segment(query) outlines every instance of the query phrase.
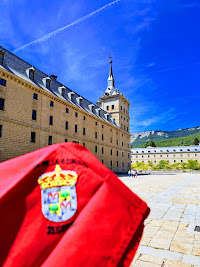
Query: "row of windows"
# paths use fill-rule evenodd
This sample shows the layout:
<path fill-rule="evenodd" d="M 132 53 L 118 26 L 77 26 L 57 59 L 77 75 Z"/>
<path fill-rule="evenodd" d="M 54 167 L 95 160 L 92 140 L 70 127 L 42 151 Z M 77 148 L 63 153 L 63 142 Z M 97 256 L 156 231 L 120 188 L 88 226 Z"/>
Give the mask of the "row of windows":
<path fill-rule="evenodd" d="M 174 163 L 176 163 L 176 160 L 174 160 Z M 156 160 L 153 162 L 156 163 Z M 170 161 L 168 160 L 167 160 L 168 162 Z M 183 162 L 183 160 L 180 161 Z M 143 163 L 145 162 L 143 161 L 142 161 Z M 138 162 L 137 160 L 136 162 Z M 148 162 L 150 162 L 149 160 Z"/>
<path fill-rule="evenodd" d="M 174 157 L 178 156 L 175 154 L 172 156 Z M 183 154 L 180 154 L 180 157 L 183 157 Z M 190 154 L 187 154 L 188 157 L 190 157 Z M 149 154 L 148 157 L 148 158 L 151 157 Z M 169 157 L 169 155 L 166 155 L 166 157 Z M 143 154 L 141 157 L 144 158 Z M 159 157 L 163 157 L 163 155 L 160 155 L 161 156 Z M 156 155 L 152 155 L 153 156 L 156 157 Z M 197 156 L 197 154 L 194 155 Z M 135 157 L 138 158 L 138 156 Z M 179 154 L 177 155 L 179 156 Z M 157 157 L 158 156 L 159 156 L 158 154 Z"/>
<path fill-rule="evenodd" d="M 114 105 L 111 105 L 111 109 L 114 110 Z M 109 110 L 110 107 L 108 106 L 106 106 L 106 110 Z"/>
<path fill-rule="evenodd" d="M 54 117 L 50 116 L 49 123 L 51 125 L 53 125 L 53 118 Z M 2 137 L 2 125 L 0 125 L 0 137 Z M 78 125 L 75 125 L 74 131 L 77 132 L 78 132 Z M 66 121 L 65 125 L 65 129 L 68 130 L 68 122 Z M 87 129 L 83 128 L 83 135 L 86 135 L 86 130 Z M 104 140 L 104 136 L 102 133 L 101 139 L 102 137 L 102 141 Z M 95 132 L 95 138 L 97 138 L 97 132 Z M 111 144 L 112 142 L 112 137 L 110 140 Z M 124 155 L 122 151 L 122 153 L 122 158 Z M 103 152 L 103 147 L 102 149 L 102 154 Z M 112 149 L 111 151 L 111 156 L 112 154 Z M 117 152 L 117 157 L 118 155 L 118 150 Z M 129 152 L 128 154 L 128 159 L 129 157 Z M 118 145 L 118 141 L 117 139 L 117 143 Z M 123 147 L 123 143 L 122 141 L 122 145 Z M 33 114 L 35 114 L 34 112 Z"/>
<path fill-rule="evenodd" d="M 31 132 L 31 142 L 35 143 L 36 141 L 36 132 Z M 48 139 L 48 145 L 51 145 L 53 141 L 53 137 L 51 136 L 49 136 Z M 113 152 L 111 148 L 110 151 L 110 155 L 113 155 Z M 0 125 L 0 135 L 2 131 L 2 127 L 1 127 L 2 125 Z M 104 149 L 102 146 L 102 150 L 101 151 L 103 155 L 104 153 Z M 116 155 L 119 156 L 119 152 L 117 151 L 116 150 Z M 97 152 L 97 146 L 95 146 L 95 152 Z M 124 152 L 122 152 L 122 157 L 124 157 Z M 65 142 L 68 142 L 68 139 L 65 139 Z M 128 154 L 128 159 L 129 157 L 129 152 Z M 82 144 L 85 146 L 85 143 Z"/>
<path fill-rule="evenodd" d="M 165 152 L 163 150 L 157 151 L 156 150 L 152 151 L 149 150 L 148 153 L 152 153 L 151 152 L 155 153 L 158 152 L 156 153 L 162 152 L 160 153 Z M 183 152 L 183 149 L 178 150 L 180 151 L 173 149 L 173 152 Z M 189 149 L 187 149 L 187 151 L 192 151 Z M 169 150 L 165 150 L 167 151 L 166 152 L 170 152 Z M 197 149 L 194 149 L 194 151 L 197 151 Z M 136 151 L 136 153 L 139 153 L 139 151 Z M 145 153 L 145 151 L 142 151 L 142 153 Z"/>
<path fill-rule="evenodd" d="M 121 125 L 121 129 L 124 129 L 122 130 L 126 131 L 126 126 L 122 124 Z M 127 128 L 127 132 L 129 130 L 128 126 Z M 124 127 L 123 128 L 123 126 L 124 126 Z"/>
<path fill-rule="evenodd" d="M 121 114 L 121 119 L 123 119 L 123 116 Z M 124 118 L 124 122 L 126 120 L 125 116 Z M 127 121 L 128 123 L 128 118 Z"/>

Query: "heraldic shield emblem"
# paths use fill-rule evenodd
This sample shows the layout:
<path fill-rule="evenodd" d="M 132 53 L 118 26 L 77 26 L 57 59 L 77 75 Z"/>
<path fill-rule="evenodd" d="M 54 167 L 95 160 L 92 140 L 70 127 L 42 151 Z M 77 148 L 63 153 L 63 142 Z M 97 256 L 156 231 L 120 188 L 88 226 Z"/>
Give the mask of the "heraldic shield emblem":
<path fill-rule="evenodd" d="M 49 172 L 44 174 L 39 177 L 38 182 L 40 184 L 41 190 L 42 212 L 45 217 L 49 220 L 53 222 L 64 222 L 70 219 L 75 213 L 77 209 L 77 202 L 76 189 L 75 185 L 77 181 L 78 176 L 76 172 L 69 170 L 62 170 L 60 166 L 56 165 L 54 172 Z"/>

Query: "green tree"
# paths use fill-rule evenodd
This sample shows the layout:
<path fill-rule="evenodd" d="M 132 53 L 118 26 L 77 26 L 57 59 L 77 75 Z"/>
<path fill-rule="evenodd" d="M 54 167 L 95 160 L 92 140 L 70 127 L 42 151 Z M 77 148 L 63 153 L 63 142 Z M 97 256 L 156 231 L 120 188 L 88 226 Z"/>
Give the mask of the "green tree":
<path fill-rule="evenodd" d="M 156 145 L 154 141 L 153 140 L 149 140 L 147 143 L 146 141 L 145 148 L 149 146 L 154 147 L 156 147 Z"/>
<path fill-rule="evenodd" d="M 194 145 L 199 145 L 199 140 L 196 136 L 194 140 Z"/>
<path fill-rule="evenodd" d="M 200 169 L 200 165 L 197 160 L 188 160 L 187 167 L 187 169 L 198 170 Z"/>

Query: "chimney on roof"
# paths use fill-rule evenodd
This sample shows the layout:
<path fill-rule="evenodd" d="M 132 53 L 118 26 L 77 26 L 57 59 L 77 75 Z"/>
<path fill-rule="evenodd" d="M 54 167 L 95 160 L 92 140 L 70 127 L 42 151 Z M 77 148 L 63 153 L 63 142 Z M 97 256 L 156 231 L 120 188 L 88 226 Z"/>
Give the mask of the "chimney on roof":
<path fill-rule="evenodd" d="M 57 76 L 55 75 L 50 75 L 50 78 L 54 80 L 57 80 Z"/>
<path fill-rule="evenodd" d="M 2 50 L 0 50 L 0 65 L 3 65 L 5 52 Z"/>

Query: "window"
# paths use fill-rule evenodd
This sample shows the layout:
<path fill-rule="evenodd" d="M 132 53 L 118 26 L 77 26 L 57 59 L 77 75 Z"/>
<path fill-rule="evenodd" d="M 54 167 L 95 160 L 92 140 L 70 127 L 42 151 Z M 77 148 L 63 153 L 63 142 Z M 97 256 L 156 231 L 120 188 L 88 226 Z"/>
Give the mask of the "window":
<path fill-rule="evenodd" d="M 75 132 L 77 132 L 77 125 L 75 125 Z"/>
<path fill-rule="evenodd" d="M 127 131 L 128 133 L 129 129 L 127 126 Z"/>
<path fill-rule="evenodd" d="M 117 157 L 118 155 L 118 150 L 117 152 Z"/>
<path fill-rule="evenodd" d="M 36 139 L 36 132 L 31 132 L 31 142 L 35 143 Z"/>
<path fill-rule="evenodd" d="M 69 109 L 67 107 L 66 109 L 66 113 L 69 113 Z"/>
<path fill-rule="evenodd" d="M 123 141 L 122 143 L 122 148 L 123 146 Z"/>
<path fill-rule="evenodd" d="M 104 161 L 102 158 L 102 163 L 103 165 Z"/>
<path fill-rule="evenodd" d="M 128 159 L 129 157 L 129 152 L 128 154 Z"/>
<path fill-rule="evenodd" d="M 84 148 L 85 147 L 85 143 L 83 143 Z"/>
<path fill-rule="evenodd" d="M 162 157 L 162 155 L 159 156 Z"/>
<path fill-rule="evenodd" d="M 68 130 L 68 121 L 66 121 L 65 124 L 65 129 Z"/>
<path fill-rule="evenodd" d="M 102 133 L 102 142 L 104 139 L 104 135 Z"/>
<path fill-rule="evenodd" d="M 195 157 L 197 157 L 197 154 L 195 154 Z"/>
<path fill-rule="evenodd" d="M 104 148 L 102 146 L 102 155 L 104 152 Z"/>
<path fill-rule="evenodd" d="M 3 126 L 1 124 L 0 126 L 0 137 L 2 137 L 2 130 Z"/>
<path fill-rule="evenodd" d="M 86 131 L 84 127 L 83 129 L 83 135 L 87 134 L 86 133 Z"/>
<path fill-rule="evenodd" d="M 150 156 L 151 155 L 148 155 L 148 159 Z M 161 156 L 162 156 L 162 155 L 161 154 Z"/>
<path fill-rule="evenodd" d="M 153 162 L 156 163 L 156 160 Z"/>
<path fill-rule="evenodd" d="M 184 155 L 180 154 L 180 158 L 181 157 Z"/>
<path fill-rule="evenodd" d="M 116 142 L 118 146 L 118 139 Z"/>
<path fill-rule="evenodd" d="M 156 155 L 153 156 L 156 157 Z"/>
<path fill-rule="evenodd" d="M 169 155 L 166 156 L 169 157 Z"/>
<path fill-rule="evenodd" d="M 37 120 L 37 111 L 36 110 L 32 110 L 32 120 Z"/>
<path fill-rule="evenodd" d="M 110 161 L 110 165 L 112 168 L 112 161 Z"/>
<path fill-rule="evenodd" d="M 106 110 L 109 110 L 109 106 L 106 106 Z"/>
<path fill-rule="evenodd" d="M 50 116 L 49 119 L 49 125 L 53 125 L 53 116 Z"/>
<path fill-rule="evenodd" d="M 29 70 L 29 77 L 33 82 L 34 80 L 34 71 L 33 70 Z"/>
<path fill-rule="evenodd" d="M 97 138 L 97 132 L 95 132 L 95 138 Z"/>
<path fill-rule="evenodd" d="M 49 89 L 50 89 L 50 80 L 46 80 L 46 88 Z"/>
<path fill-rule="evenodd" d="M 95 146 L 95 152 L 97 152 L 97 146 Z"/>
<path fill-rule="evenodd" d="M 110 155 L 112 155 L 112 148 L 110 151 Z"/>
<path fill-rule="evenodd" d="M 114 109 L 114 105 L 112 105 L 112 109 Z"/>
<path fill-rule="evenodd" d="M 83 120 L 86 120 L 86 118 L 87 117 L 83 116 Z"/>
<path fill-rule="evenodd" d="M 104 125 L 102 123 L 102 128 L 104 128 Z"/>
<path fill-rule="evenodd" d="M 142 154 L 142 159 L 144 157 Z"/>
<path fill-rule="evenodd" d="M 95 120 L 95 124 L 97 127 L 97 122 Z"/>
<path fill-rule="evenodd" d="M 54 106 L 54 102 L 52 101 L 50 101 L 50 106 L 53 107 Z"/>
<path fill-rule="evenodd" d="M 124 157 L 124 152 L 122 152 L 122 157 Z"/>
<path fill-rule="evenodd" d="M 180 161 L 183 162 L 183 160 Z"/>
<path fill-rule="evenodd" d="M 122 167 L 124 167 L 124 162 L 122 162 Z"/>
<path fill-rule="evenodd" d="M 75 113 L 75 117 L 78 117 L 78 113 L 76 111 Z"/>
<path fill-rule="evenodd" d="M 5 80 L 1 78 L 0 79 L 0 85 L 5 86 L 6 86 L 6 80 Z"/>
<path fill-rule="evenodd" d="M 112 143 L 112 137 L 110 137 L 110 143 Z"/>
<path fill-rule="evenodd" d="M 190 154 L 188 154 L 188 157 L 190 157 Z"/>
<path fill-rule="evenodd" d="M 122 107 L 121 105 L 121 109 L 122 111 Z"/>
<path fill-rule="evenodd" d="M 173 161 L 176 162 L 176 160 Z"/>
<path fill-rule="evenodd" d="M 48 139 L 48 145 L 52 145 L 52 136 L 49 136 Z"/>
<path fill-rule="evenodd" d="M 4 104 L 5 100 L 1 98 L 0 99 L 0 110 L 4 110 Z"/>
<path fill-rule="evenodd" d="M 138 156 L 135 157 L 138 158 Z"/>
<path fill-rule="evenodd" d="M 173 156 L 175 157 L 177 155 L 174 154 Z"/>
<path fill-rule="evenodd" d="M 38 100 L 38 94 L 34 93 L 33 94 L 33 99 Z"/>
<path fill-rule="evenodd" d="M 117 168 L 119 164 L 118 165 L 118 160 L 117 163 Z"/>
<path fill-rule="evenodd" d="M 65 142 L 68 142 L 68 139 L 65 139 Z"/>

